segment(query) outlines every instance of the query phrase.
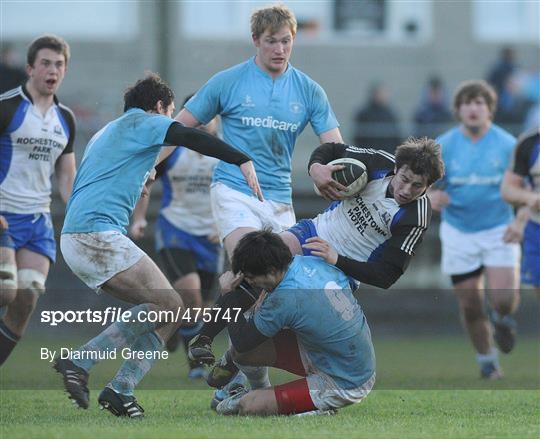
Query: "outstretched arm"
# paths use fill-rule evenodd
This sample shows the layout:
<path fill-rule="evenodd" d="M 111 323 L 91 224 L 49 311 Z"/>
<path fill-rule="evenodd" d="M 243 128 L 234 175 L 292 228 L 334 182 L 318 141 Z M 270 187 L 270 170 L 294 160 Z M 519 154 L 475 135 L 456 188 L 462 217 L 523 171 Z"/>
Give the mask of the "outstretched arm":
<path fill-rule="evenodd" d="M 181 145 L 187 148 L 208 156 L 214 157 L 229 163 L 239 166 L 242 173 L 253 193 L 262 201 L 264 200 L 253 163 L 249 157 L 218 138 L 198 129 L 183 126 L 181 123 L 174 122 L 169 128 L 165 137 L 165 143 L 172 145 Z M 158 163 L 172 153 L 174 147 L 165 147 L 163 152 L 158 159 Z"/>
<path fill-rule="evenodd" d="M 324 259 L 330 264 L 334 265 L 346 274 L 363 283 L 386 289 L 396 282 L 403 273 L 403 270 L 397 266 L 384 260 L 369 262 L 361 262 L 338 254 L 334 248 L 326 241 L 318 237 L 307 238 L 304 248 L 311 250 L 311 255 L 320 257 Z"/>

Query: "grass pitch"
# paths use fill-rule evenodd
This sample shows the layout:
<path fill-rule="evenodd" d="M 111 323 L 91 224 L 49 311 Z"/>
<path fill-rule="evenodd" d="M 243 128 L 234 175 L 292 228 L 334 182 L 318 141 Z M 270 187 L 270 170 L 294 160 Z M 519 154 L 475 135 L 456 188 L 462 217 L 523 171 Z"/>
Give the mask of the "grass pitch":
<path fill-rule="evenodd" d="M 0 438 L 164 438 L 171 437 L 194 438 L 250 437 L 263 438 L 312 438 L 341 437 L 384 438 L 527 437 L 538 438 L 540 434 L 540 344 L 537 338 L 522 338 L 512 354 L 501 359 L 506 379 L 495 382 L 480 381 L 472 351 L 464 337 L 427 337 L 374 339 L 377 358 L 377 383 L 373 392 L 360 404 L 342 409 L 337 416 L 248 418 L 222 418 L 208 408 L 212 392 L 200 383 L 189 382 L 186 378 L 185 360 L 182 353 L 173 354 L 169 360 L 159 362 L 141 384 L 136 396 L 148 414 L 142 422 L 119 418 L 98 410 L 96 397 L 118 366 L 118 362 L 105 362 L 95 367 L 91 374 L 91 408 L 86 411 L 74 409 L 61 390 L 61 380 L 39 356 L 39 347 L 76 346 L 81 340 L 54 342 L 26 339 L 0 371 Z M 284 382 L 293 377 L 287 373 L 272 372 L 272 383 Z"/>

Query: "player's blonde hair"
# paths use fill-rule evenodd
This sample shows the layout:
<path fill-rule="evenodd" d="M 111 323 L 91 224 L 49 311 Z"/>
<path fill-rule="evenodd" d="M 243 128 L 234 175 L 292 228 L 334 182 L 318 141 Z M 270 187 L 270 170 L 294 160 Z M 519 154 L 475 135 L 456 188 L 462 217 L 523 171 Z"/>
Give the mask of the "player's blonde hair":
<path fill-rule="evenodd" d="M 293 36 L 295 36 L 297 31 L 297 21 L 292 11 L 286 6 L 282 4 L 278 4 L 276 5 L 256 10 L 251 17 L 251 32 L 254 38 L 259 38 L 268 28 L 272 34 L 278 31 L 285 25 L 289 27 Z"/>

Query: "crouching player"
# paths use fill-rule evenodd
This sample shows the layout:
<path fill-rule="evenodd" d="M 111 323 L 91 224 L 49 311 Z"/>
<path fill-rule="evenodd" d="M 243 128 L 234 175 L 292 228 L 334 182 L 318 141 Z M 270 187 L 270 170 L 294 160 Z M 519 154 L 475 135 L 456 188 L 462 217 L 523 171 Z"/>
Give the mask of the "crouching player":
<path fill-rule="evenodd" d="M 273 387 L 248 391 L 238 387 L 233 395 L 219 403 L 216 410 L 221 414 L 260 415 L 293 414 L 316 410 L 329 411 L 361 401 L 372 389 L 375 379 L 375 358 L 369 327 L 362 310 L 352 294 L 347 277 L 343 272 L 319 258 L 310 256 L 293 256 L 279 235 L 264 230 L 249 233 L 242 238 L 233 253 L 232 270 L 236 276 L 230 281 L 232 290 L 244 279 L 254 286 L 265 290 L 266 295 L 262 296 L 252 315 L 247 319 L 242 315 L 228 326 L 232 347 L 230 354 L 237 364 L 252 366 L 272 366 L 300 375 L 301 379 Z"/>
<path fill-rule="evenodd" d="M 132 318 L 113 322 L 100 334 L 77 349 L 71 359 L 58 359 L 53 367 L 63 375 L 65 389 L 73 401 L 81 408 L 88 408 L 89 402 L 88 378 L 90 369 L 105 357 L 105 353 L 129 347 L 133 351 L 153 351 L 151 358 L 126 358 L 116 375 L 97 398 L 100 405 L 118 416 L 141 417 L 144 412 L 133 396 L 134 389 L 157 360 L 163 344 L 178 327 L 175 321 L 156 321 L 147 314 L 156 311 L 177 311 L 184 303 L 154 262 L 125 235 L 130 216 L 141 193 L 146 194 L 145 185 L 155 164 L 172 153 L 176 147 L 163 145 L 180 145 L 238 165 L 255 193 L 262 198 L 253 165 L 249 158 L 218 139 L 199 130 L 184 127 L 170 118 L 174 108 L 174 94 L 167 84 L 156 74 L 150 74 L 126 91 L 124 98 L 124 114 L 101 129 L 88 144 L 69 201 L 61 239 L 61 249 L 66 262 L 73 272 L 90 287 L 135 305 L 130 311 Z"/>

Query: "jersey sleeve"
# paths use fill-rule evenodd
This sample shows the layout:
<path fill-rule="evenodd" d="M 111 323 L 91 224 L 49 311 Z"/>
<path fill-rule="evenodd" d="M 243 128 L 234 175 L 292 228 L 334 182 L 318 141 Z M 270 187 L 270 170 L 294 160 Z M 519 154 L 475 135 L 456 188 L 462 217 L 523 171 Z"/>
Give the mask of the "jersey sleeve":
<path fill-rule="evenodd" d="M 72 153 L 73 151 L 74 139 L 75 141 L 76 128 L 75 117 L 73 113 L 67 106 L 60 105 L 60 111 L 63 121 L 66 125 L 68 133 L 68 142 L 62 153 L 62 154 Z"/>
<path fill-rule="evenodd" d="M 338 143 L 327 143 L 320 146 L 313 151 L 308 166 L 308 170 L 313 163 L 317 163 L 326 164 L 333 160 L 340 158 L 353 158 L 364 163 L 368 171 L 368 181 L 384 177 L 389 173 L 393 171 L 395 166 L 395 161 L 393 155 L 385 151 L 368 148 L 363 148 L 355 146 Z"/>
<path fill-rule="evenodd" d="M 429 199 L 424 195 L 414 202 L 399 210 L 394 217 L 391 227 L 392 237 L 385 242 L 380 253 L 374 257 L 389 263 L 400 268 L 404 273 L 409 263 L 411 258 L 415 253 L 422 241 L 423 237 L 429 226 L 431 219 L 432 211 Z"/>
<path fill-rule="evenodd" d="M 150 115 L 140 129 L 140 137 L 145 139 L 145 144 L 151 146 L 160 145 L 164 144 L 167 133 L 172 124 L 177 122 L 170 118 L 163 115 Z"/>
<path fill-rule="evenodd" d="M 531 163 L 530 162 L 533 149 L 536 143 L 539 139 L 539 135 L 537 132 L 536 135 L 526 137 L 520 140 L 517 145 L 514 151 L 513 158 L 511 162 L 510 169 L 514 173 L 524 177 L 528 176 L 530 172 Z"/>
<path fill-rule="evenodd" d="M 21 101 L 21 99 L 18 95 L 9 99 L 0 98 L 0 135 L 6 133 L 8 128 L 9 127 L 14 116 Z"/>
<path fill-rule="evenodd" d="M 221 102 L 222 78 L 223 73 L 219 73 L 215 75 L 202 87 L 195 94 L 185 105 L 185 108 L 202 124 L 207 124 L 217 115 L 221 112 L 222 108 Z"/>
<path fill-rule="evenodd" d="M 267 295 L 259 309 L 254 313 L 254 322 L 257 329 L 266 337 L 272 337 L 282 329 L 291 326 L 293 314 L 296 310 L 295 297 L 294 292 L 289 289 L 286 290 L 279 287 Z"/>
<path fill-rule="evenodd" d="M 323 133 L 332 129 L 339 127 L 339 124 L 329 102 L 326 94 L 320 85 L 313 83 L 312 108 L 310 122 L 316 135 L 318 136 Z"/>

